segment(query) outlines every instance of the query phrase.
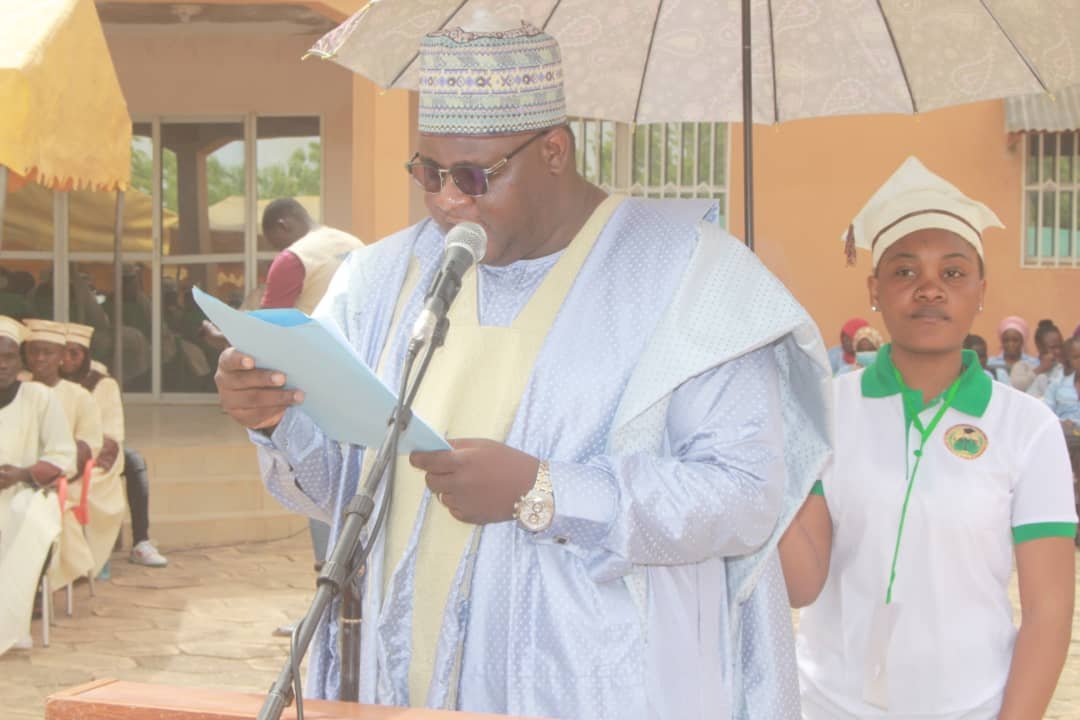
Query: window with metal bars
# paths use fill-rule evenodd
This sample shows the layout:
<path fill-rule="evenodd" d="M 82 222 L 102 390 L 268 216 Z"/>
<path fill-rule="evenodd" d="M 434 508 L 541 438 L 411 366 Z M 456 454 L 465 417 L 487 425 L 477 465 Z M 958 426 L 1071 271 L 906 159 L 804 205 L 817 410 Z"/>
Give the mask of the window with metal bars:
<path fill-rule="evenodd" d="M 1080 227 L 1078 223 L 1078 191 L 1080 187 L 1080 131 L 1028 133 L 1025 138 L 1023 265 L 1031 267 L 1080 267 Z"/>
<path fill-rule="evenodd" d="M 726 226 L 728 126 L 724 123 L 670 123 L 632 126 L 608 121 L 573 118 L 569 123 L 576 137 L 576 157 L 578 170 L 585 178 L 609 191 L 654 198 L 712 198 L 717 200 L 720 210 L 720 225 Z"/>

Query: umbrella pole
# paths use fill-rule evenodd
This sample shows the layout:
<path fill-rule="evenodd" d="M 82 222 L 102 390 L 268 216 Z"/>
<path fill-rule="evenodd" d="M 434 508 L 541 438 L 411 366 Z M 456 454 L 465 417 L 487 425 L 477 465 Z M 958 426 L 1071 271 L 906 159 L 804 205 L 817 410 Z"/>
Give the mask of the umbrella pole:
<path fill-rule="evenodd" d="M 124 191 L 117 191 L 114 231 L 113 294 L 113 343 L 112 376 L 116 379 L 122 391 L 124 387 L 122 342 L 123 312 L 122 265 L 122 245 L 123 223 Z"/>
<path fill-rule="evenodd" d="M 7 191 L 8 169 L 6 166 L 0 165 L 0 250 L 3 246 L 3 220 L 4 216 Z"/>
<path fill-rule="evenodd" d="M 744 207 L 744 241 L 748 248 L 754 251 L 753 190 L 753 115 L 752 92 L 751 22 L 750 0 L 742 0 L 742 51 L 743 121 Z"/>

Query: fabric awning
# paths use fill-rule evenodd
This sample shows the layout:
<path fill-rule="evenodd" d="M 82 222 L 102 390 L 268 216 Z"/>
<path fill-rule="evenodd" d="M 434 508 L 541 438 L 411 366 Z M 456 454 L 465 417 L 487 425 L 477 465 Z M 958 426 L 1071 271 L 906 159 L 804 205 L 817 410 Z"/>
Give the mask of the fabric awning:
<path fill-rule="evenodd" d="M 131 121 L 93 0 L 0 0 L 0 143 L 0 164 L 10 169 L 9 193 L 30 179 L 54 189 L 126 190 L 130 176 Z"/>
<path fill-rule="evenodd" d="M 1080 85 L 1075 85 L 1051 94 L 1044 93 L 1008 98 L 1006 102 L 1006 132 L 1040 131 L 1054 132 L 1080 130 Z"/>

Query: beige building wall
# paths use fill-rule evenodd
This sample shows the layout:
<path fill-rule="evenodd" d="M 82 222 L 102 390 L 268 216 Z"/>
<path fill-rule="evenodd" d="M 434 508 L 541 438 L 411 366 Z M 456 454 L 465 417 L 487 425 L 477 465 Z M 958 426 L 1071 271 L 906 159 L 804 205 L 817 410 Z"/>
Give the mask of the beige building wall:
<path fill-rule="evenodd" d="M 1006 228 L 988 230 L 985 236 L 988 291 L 985 309 L 973 329 L 987 339 L 992 353 L 999 351 L 995 325 L 1007 314 L 1022 315 L 1033 327 L 1042 318 L 1054 318 L 1067 334 L 1080 322 L 1080 269 L 1041 269 L 1021 268 L 1023 140 L 1005 133 L 1003 102 L 994 100 L 915 116 L 875 116 L 809 120 L 755 129 L 756 241 L 758 254 L 808 308 L 830 344 L 838 342 L 840 325 L 848 318 L 859 314 L 884 331 L 880 317 L 870 312 L 866 280 L 870 270 L 868 253 L 861 253 L 856 267 L 847 267 L 840 238 L 852 218 L 878 186 L 912 153 L 966 193 L 992 207 Z M 732 126 L 729 227 L 735 235 L 743 235 L 743 211 L 741 126 Z"/>

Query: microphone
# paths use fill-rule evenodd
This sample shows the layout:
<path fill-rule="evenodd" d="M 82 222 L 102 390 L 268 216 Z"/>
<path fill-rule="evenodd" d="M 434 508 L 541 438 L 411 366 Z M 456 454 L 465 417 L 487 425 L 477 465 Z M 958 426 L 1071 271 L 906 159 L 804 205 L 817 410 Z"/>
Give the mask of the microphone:
<path fill-rule="evenodd" d="M 483 258 L 486 252 L 487 238 L 486 233 L 482 226 L 471 222 L 463 222 L 451 228 L 446 237 L 442 265 L 425 298 L 425 306 L 413 326 L 412 342 L 424 344 L 430 341 L 438 324 L 446 315 L 450 306 L 460 290 L 463 276 L 468 269 Z"/>

